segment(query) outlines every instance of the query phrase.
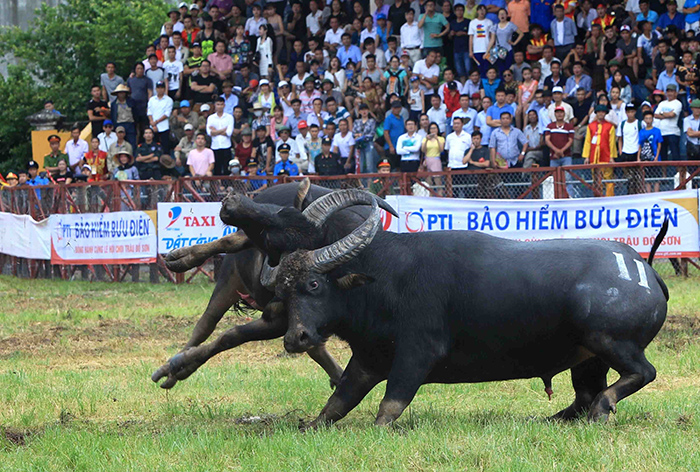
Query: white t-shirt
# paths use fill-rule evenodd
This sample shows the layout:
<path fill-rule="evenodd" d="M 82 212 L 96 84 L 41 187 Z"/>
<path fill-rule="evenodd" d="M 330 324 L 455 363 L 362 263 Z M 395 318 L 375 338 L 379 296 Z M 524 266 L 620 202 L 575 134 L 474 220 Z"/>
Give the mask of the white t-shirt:
<path fill-rule="evenodd" d="M 309 29 L 313 35 L 317 35 L 321 28 L 320 25 L 323 14 L 321 10 L 317 10 L 316 14 L 309 13 L 306 18 L 306 25 Z"/>
<path fill-rule="evenodd" d="M 345 137 L 341 136 L 340 132 L 335 133 L 333 140 L 331 149 L 333 150 L 337 149 L 338 154 L 344 159 L 348 158 L 350 154 L 351 146 L 355 145 L 355 140 L 352 133 L 349 130 Z"/>
<path fill-rule="evenodd" d="M 439 77 L 440 69 L 438 65 L 434 63 L 431 67 L 427 67 L 425 60 L 425 58 L 416 62 L 413 68 L 413 73 L 416 75 L 422 74 L 425 78 Z M 424 91 L 424 95 L 431 95 L 434 93 L 434 89 L 432 87 L 429 89 L 421 83 L 420 87 Z"/>
<path fill-rule="evenodd" d="M 672 118 L 659 119 L 659 126 L 662 136 L 671 135 L 681 136 L 680 129 L 678 125 L 678 118 L 680 115 L 682 108 L 681 102 L 677 100 L 670 101 L 666 100 L 660 102 L 655 112 L 657 114 L 668 112 L 674 112 L 675 116 Z"/>
<path fill-rule="evenodd" d="M 448 151 L 448 167 L 452 169 L 464 168 L 468 165 L 463 163 L 463 159 L 472 144 L 471 135 L 463 130 L 459 136 L 454 132 L 450 133 L 447 137 L 445 143 L 445 150 Z"/>
<path fill-rule="evenodd" d="M 446 114 L 447 109 L 444 103 L 441 103 L 439 108 L 437 109 L 431 106 L 427 113 L 430 122 L 434 122 L 438 125 L 440 133 L 444 133 L 446 130 L 447 119 Z"/>
<path fill-rule="evenodd" d="M 486 18 L 483 20 L 474 19 L 469 22 L 468 35 L 472 36 L 473 48 L 473 53 L 486 53 L 490 41 L 491 29 L 494 23 L 490 20 Z"/>
<path fill-rule="evenodd" d="M 173 61 L 167 61 L 163 63 L 163 68 L 166 74 L 168 82 L 169 90 L 178 90 L 180 86 L 180 75 L 184 70 L 183 66 L 181 62 L 177 60 Z"/>
<path fill-rule="evenodd" d="M 297 93 L 299 93 L 304 89 L 303 84 L 305 80 L 310 74 L 307 72 L 305 72 L 303 78 L 299 78 L 298 74 L 296 74 L 291 78 L 291 82 L 294 87 L 296 87 Z"/>
<path fill-rule="evenodd" d="M 617 127 L 617 137 L 623 137 L 623 142 L 621 152 L 627 154 L 636 154 L 639 149 L 639 121 L 635 119 L 632 123 L 625 120 Z"/>
<path fill-rule="evenodd" d="M 345 30 L 341 28 L 338 28 L 337 32 L 333 32 L 330 28 L 326 33 L 324 38 L 324 42 L 328 42 L 331 45 L 337 45 L 341 44 L 342 35 L 345 33 Z"/>

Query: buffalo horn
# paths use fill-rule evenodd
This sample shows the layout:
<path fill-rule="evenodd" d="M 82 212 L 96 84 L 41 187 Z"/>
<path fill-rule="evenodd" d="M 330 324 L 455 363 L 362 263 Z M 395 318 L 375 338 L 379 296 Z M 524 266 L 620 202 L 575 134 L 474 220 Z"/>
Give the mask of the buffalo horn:
<path fill-rule="evenodd" d="M 294 207 L 299 210 L 303 210 L 303 205 L 309 191 L 311 183 L 309 178 L 307 177 L 300 182 L 297 194 L 294 201 Z"/>
<path fill-rule="evenodd" d="M 345 189 L 328 194 L 314 201 L 305 209 L 303 213 L 306 218 L 316 226 L 319 227 L 335 212 L 354 205 L 367 205 L 378 206 L 395 216 L 398 216 L 394 209 L 382 199 L 368 192 L 357 189 Z"/>
<path fill-rule="evenodd" d="M 321 273 L 325 273 L 330 271 L 336 267 L 345 263 L 357 256 L 365 247 L 371 243 L 381 224 L 381 217 L 377 201 L 371 198 L 371 203 L 372 209 L 369 218 L 358 227 L 351 233 L 338 241 L 322 248 L 314 250 L 309 256 L 310 269 Z"/>
<path fill-rule="evenodd" d="M 260 274 L 260 281 L 263 286 L 267 289 L 273 291 L 275 289 L 277 273 L 279 268 L 279 265 L 273 269 L 269 264 L 267 255 L 264 260 L 262 270 Z"/>

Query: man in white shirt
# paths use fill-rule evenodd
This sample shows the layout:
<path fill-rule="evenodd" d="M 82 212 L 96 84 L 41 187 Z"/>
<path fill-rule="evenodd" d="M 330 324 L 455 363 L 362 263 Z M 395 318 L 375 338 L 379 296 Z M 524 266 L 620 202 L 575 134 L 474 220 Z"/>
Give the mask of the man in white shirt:
<path fill-rule="evenodd" d="M 409 118 L 405 123 L 406 130 L 407 132 L 399 136 L 396 147 L 396 154 L 401 157 L 400 168 L 401 172 L 417 172 L 420 164 L 420 152 L 422 143 L 422 139 L 416 132 L 417 124 L 414 120 Z"/>
<path fill-rule="evenodd" d="M 228 175 L 228 164 L 231 157 L 231 137 L 233 133 L 234 125 L 234 120 L 233 116 L 224 112 L 225 102 L 223 98 L 217 97 L 214 104 L 215 109 L 215 113 L 209 116 L 206 123 L 206 132 L 211 138 L 211 148 L 214 152 L 215 162 L 213 173 L 216 175 Z"/>
<path fill-rule="evenodd" d="M 291 129 L 287 126 L 282 126 L 279 131 L 278 135 L 279 139 L 275 143 L 275 164 L 281 161 L 278 151 L 282 144 L 287 144 L 290 146 L 289 155 L 289 160 L 293 162 L 297 162 L 300 158 L 300 152 L 295 139 L 291 138 Z"/>
<path fill-rule="evenodd" d="M 331 150 L 341 156 L 341 162 L 345 161 L 344 164 L 344 168 L 346 172 L 352 172 L 353 168 L 353 161 L 355 153 L 355 140 L 353 135 L 349 128 L 348 120 L 343 118 L 338 123 L 338 132 L 334 134 Z"/>
<path fill-rule="evenodd" d="M 324 39 L 324 47 L 329 50 L 335 53 L 342 41 L 342 36 L 345 32 L 345 30 L 339 27 L 338 18 L 332 17 L 330 20 L 330 29 L 326 33 Z"/>
<path fill-rule="evenodd" d="M 626 162 L 633 162 L 637 160 L 637 156 L 639 149 L 639 132 L 641 128 L 639 120 L 636 117 L 636 106 L 631 103 L 626 105 L 625 110 L 627 119 L 623 121 L 618 125 L 616 134 L 618 141 L 618 147 L 620 154 L 617 161 Z"/>
<path fill-rule="evenodd" d="M 164 154 L 170 154 L 169 123 L 169 119 L 173 109 L 173 101 L 170 97 L 166 95 L 166 87 L 164 82 L 161 81 L 156 84 L 156 95 L 149 99 L 147 107 L 147 113 L 150 125 L 156 134 L 157 139 L 160 144 Z"/>
<path fill-rule="evenodd" d="M 438 84 L 438 80 L 440 72 L 439 66 L 435 63 L 436 55 L 435 51 L 433 49 L 427 53 L 426 58 L 418 61 L 414 65 L 413 70 L 413 74 L 419 78 L 420 83 L 420 87 L 423 91 L 425 96 L 426 108 L 430 105 L 430 101 L 429 97 L 434 93 L 434 87 Z"/>
<path fill-rule="evenodd" d="M 679 159 L 680 154 L 680 129 L 678 125 L 678 118 L 681 114 L 682 108 L 681 102 L 677 100 L 677 85 L 671 84 L 666 87 L 666 93 L 667 99 L 660 102 L 655 111 L 654 118 L 658 120 L 658 127 L 661 132 L 663 140 L 661 144 L 660 157 L 660 161 L 673 160 Z"/>
<path fill-rule="evenodd" d="M 454 119 L 458 117 L 462 119 L 462 129 L 469 134 L 473 134 L 475 124 L 477 116 L 477 111 L 474 109 L 469 107 L 470 101 L 470 97 L 466 94 L 462 94 L 460 97 L 460 106 L 461 108 L 454 112 L 452 116 L 452 120 L 454 123 Z"/>
<path fill-rule="evenodd" d="M 542 81 L 551 75 L 551 65 L 554 59 L 553 48 L 549 45 L 544 45 L 542 52 L 542 57 L 539 61 L 540 66 L 541 70 L 541 79 Z"/>
<path fill-rule="evenodd" d="M 574 116 L 573 111 L 573 107 L 569 104 L 563 101 L 564 94 L 563 87 L 557 86 L 552 89 L 552 95 L 553 103 L 551 103 L 547 109 L 550 120 L 550 122 L 555 121 L 555 116 L 554 112 L 555 108 L 559 107 L 563 107 L 565 110 L 565 116 L 564 121 L 569 123 L 573 120 Z"/>
<path fill-rule="evenodd" d="M 176 59 L 176 48 L 173 46 L 169 46 L 167 52 L 168 60 L 163 63 L 163 68 L 166 74 L 168 82 L 168 96 L 174 100 L 178 100 L 181 98 L 180 85 L 182 83 L 183 63 Z"/>
<path fill-rule="evenodd" d="M 492 64 L 482 56 L 487 52 L 491 37 L 491 30 L 494 23 L 486 17 L 487 8 L 483 5 L 477 6 L 477 18 L 471 20 L 468 28 L 469 46 L 469 55 L 477 64 L 481 76 L 485 78 L 487 69 Z"/>
<path fill-rule="evenodd" d="M 439 95 L 433 94 L 431 97 L 431 108 L 426 112 L 431 122 L 435 122 L 438 126 L 441 135 L 444 135 L 447 129 L 447 118 L 446 114 L 447 110 L 446 106 L 442 102 Z"/>
<path fill-rule="evenodd" d="M 112 144 L 117 142 L 117 138 L 116 133 L 112 132 L 114 127 L 113 123 L 110 119 L 106 119 L 103 123 L 103 131 L 97 137 L 100 143 L 99 150 L 106 152 L 109 152 L 109 148 Z"/>
<path fill-rule="evenodd" d="M 688 144 L 692 144 L 692 146 L 687 146 L 687 160 L 700 160 L 700 99 L 694 99 L 690 104 L 692 114 L 684 118 L 683 125 L 683 130 L 687 137 Z"/>
<path fill-rule="evenodd" d="M 311 139 L 311 134 L 309 131 L 309 126 L 305 120 L 300 120 L 297 126 L 299 133 L 294 139 L 296 143 L 299 157 L 298 159 L 289 159 L 299 167 L 301 173 L 307 173 L 310 166 L 309 157 L 306 151 L 306 148 Z"/>
<path fill-rule="evenodd" d="M 448 151 L 448 162 L 447 167 L 453 170 L 464 169 L 469 165 L 464 163 L 463 164 L 463 159 L 472 144 L 471 135 L 463 130 L 463 119 L 460 117 L 453 117 L 453 132 L 448 135 L 445 142 L 445 150 Z"/>
<path fill-rule="evenodd" d="M 88 143 L 84 140 L 80 139 L 81 128 L 78 126 L 73 126 L 71 129 L 71 139 L 65 143 L 65 152 L 68 156 L 69 160 L 68 164 L 73 172 L 78 172 L 78 166 L 84 158 L 85 154 L 89 152 L 89 148 Z"/>
<path fill-rule="evenodd" d="M 323 12 L 319 9 L 317 0 L 310 0 L 309 5 L 310 13 L 307 15 L 306 20 L 307 32 L 309 38 L 315 36 L 321 32 L 321 27 Z"/>
<path fill-rule="evenodd" d="M 400 33 L 401 49 L 407 52 L 413 65 L 421 59 L 421 49 L 423 37 L 423 33 L 415 21 L 415 13 L 413 9 L 408 9 L 405 14 L 406 22 L 400 29 Z"/>

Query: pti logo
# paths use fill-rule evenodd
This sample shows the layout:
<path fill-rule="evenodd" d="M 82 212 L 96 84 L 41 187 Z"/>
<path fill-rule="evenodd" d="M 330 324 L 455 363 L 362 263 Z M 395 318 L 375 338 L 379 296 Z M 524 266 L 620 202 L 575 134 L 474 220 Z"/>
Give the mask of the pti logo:
<path fill-rule="evenodd" d="M 409 233 L 423 232 L 425 221 L 422 213 L 424 209 L 419 209 L 419 212 L 405 212 L 405 226 Z"/>
<path fill-rule="evenodd" d="M 182 208 L 178 206 L 176 206 L 171 208 L 168 212 L 168 218 L 170 218 L 170 221 L 166 227 L 166 229 L 167 229 L 174 225 L 176 221 L 180 218 L 182 212 Z"/>

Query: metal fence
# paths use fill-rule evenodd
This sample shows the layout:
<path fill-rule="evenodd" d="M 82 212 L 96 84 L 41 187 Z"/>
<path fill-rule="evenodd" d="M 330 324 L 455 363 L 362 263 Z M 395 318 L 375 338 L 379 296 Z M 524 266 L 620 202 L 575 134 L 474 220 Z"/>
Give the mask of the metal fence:
<path fill-rule="evenodd" d="M 562 168 L 543 168 L 461 171 L 376 174 L 353 174 L 337 176 L 308 176 L 314 184 L 332 189 L 363 188 L 381 196 L 398 195 L 491 199 L 546 199 L 600 197 L 700 188 L 700 160 L 664 162 L 617 163 L 599 165 L 578 165 Z M 250 177 L 232 176 L 228 177 L 201 177 L 162 181 L 115 181 L 31 187 L 3 187 L 0 191 L 0 212 L 29 215 L 39 222 L 52 214 L 77 213 L 96 213 L 137 210 L 156 210 L 158 202 L 218 202 L 232 190 L 252 197 L 268 187 L 305 178 L 270 176 Z M 23 277 L 55 277 L 73 279 L 124 281 L 128 276 L 133 281 L 139 281 L 147 274 L 149 282 L 156 283 L 162 278 L 173 283 L 189 282 L 201 274 L 213 282 L 221 257 L 213 258 L 203 267 L 188 274 L 174 274 L 167 270 L 160 255 L 155 264 L 141 265 L 52 266 L 48 261 L 29 260 L 0 254 L 0 271 Z M 700 268 L 696 260 L 672 260 L 660 264 L 662 272 L 688 275 L 688 267 Z"/>

